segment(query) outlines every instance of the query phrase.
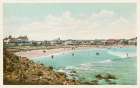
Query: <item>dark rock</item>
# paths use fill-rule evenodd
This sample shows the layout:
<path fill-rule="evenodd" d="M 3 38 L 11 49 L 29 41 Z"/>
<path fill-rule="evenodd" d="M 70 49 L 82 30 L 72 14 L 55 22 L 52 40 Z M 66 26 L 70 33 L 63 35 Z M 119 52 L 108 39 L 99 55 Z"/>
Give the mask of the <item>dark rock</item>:
<path fill-rule="evenodd" d="M 50 68 L 48 69 L 53 70 L 53 67 L 51 66 L 48 67 Z"/>
<path fill-rule="evenodd" d="M 113 75 L 108 73 L 106 73 L 104 77 L 104 79 L 115 79 L 117 78 Z"/>
<path fill-rule="evenodd" d="M 40 70 L 37 74 L 38 76 L 42 76 L 43 74 L 42 70 L 41 72 Z"/>
<path fill-rule="evenodd" d="M 71 73 L 78 73 L 76 71 L 72 70 Z"/>
<path fill-rule="evenodd" d="M 98 74 L 94 76 L 98 79 L 103 79 L 104 77 L 100 74 Z"/>
<path fill-rule="evenodd" d="M 105 74 L 98 74 L 94 76 L 98 79 L 117 79 L 114 75 L 107 73 L 103 73 Z"/>

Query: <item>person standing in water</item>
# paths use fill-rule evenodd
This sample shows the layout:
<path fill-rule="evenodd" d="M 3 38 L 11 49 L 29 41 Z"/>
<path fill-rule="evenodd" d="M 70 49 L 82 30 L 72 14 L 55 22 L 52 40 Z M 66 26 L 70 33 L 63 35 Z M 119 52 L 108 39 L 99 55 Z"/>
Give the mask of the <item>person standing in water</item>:
<path fill-rule="evenodd" d="M 128 57 L 128 53 L 126 53 L 127 58 Z"/>
<path fill-rule="evenodd" d="M 51 66 L 54 67 L 54 60 L 53 62 L 54 55 L 51 55 Z"/>
<path fill-rule="evenodd" d="M 51 55 L 52 60 L 54 57 L 54 55 Z"/>
<path fill-rule="evenodd" d="M 72 53 L 72 56 L 74 56 L 74 53 Z"/>

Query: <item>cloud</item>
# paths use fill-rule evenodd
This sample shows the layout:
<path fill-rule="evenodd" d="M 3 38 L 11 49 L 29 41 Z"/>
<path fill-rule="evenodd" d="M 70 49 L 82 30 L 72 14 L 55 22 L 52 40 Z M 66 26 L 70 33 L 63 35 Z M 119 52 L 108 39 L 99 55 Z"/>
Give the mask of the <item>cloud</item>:
<path fill-rule="evenodd" d="M 19 35 L 29 35 L 31 39 L 38 40 L 46 40 L 44 39 L 50 40 L 55 38 L 60 37 L 63 39 L 84 39 L 103 38 L 118 38 L 131 37 L 135 35 L 136 35 L 135 25 L 132 23 L 127 19 L 125 17 L 119 16 L 114 12 L 113 11 L 101 10 L 101 11 L 91 14 L 85 14 L 87 13 L 82 14 L 82 13 L 78 15 L 78 16 L 73 13 L 69 11 L 66 11 L 61 14 L 62 15 L 51 14 L 51 13 L 47 15 L 47 17 L 42 20 L 37 20 L 32 22 L 28 24 L 21 24 L 23 25 L 17 28 L 19 29 L 15 29 L 17 37 Z"/>

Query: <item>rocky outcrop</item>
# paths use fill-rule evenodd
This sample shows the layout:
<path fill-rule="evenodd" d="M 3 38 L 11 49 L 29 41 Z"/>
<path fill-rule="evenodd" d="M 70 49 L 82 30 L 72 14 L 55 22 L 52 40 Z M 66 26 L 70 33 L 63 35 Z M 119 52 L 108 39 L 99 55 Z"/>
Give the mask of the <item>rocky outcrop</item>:
<path fill-rule="evenodd" d="M 30 84 L 28 85 L 49 85 L 47 84 L 52 85 L 56 85 L 54 84 L 61 85 L 68 85 L 66 84 L 72 85 L 79 84 L 79 81 L 70 79 L 67 79 L 67 77 L 65 73 L 59 72 L 55 72 L 52 67 L 46 67 L 42 65 L 44 64 L 37 64 L 25 57 L 19 57 L 10 52 L 8 52 L 5 48 L 4 50 L 4 55 L 3 53 L 4 60 L 3 58 L 4 62 L 4 84 L 11 85 L 18 85 L 16 84 L 22 85 L 26 84 L 26 85 Z"/>

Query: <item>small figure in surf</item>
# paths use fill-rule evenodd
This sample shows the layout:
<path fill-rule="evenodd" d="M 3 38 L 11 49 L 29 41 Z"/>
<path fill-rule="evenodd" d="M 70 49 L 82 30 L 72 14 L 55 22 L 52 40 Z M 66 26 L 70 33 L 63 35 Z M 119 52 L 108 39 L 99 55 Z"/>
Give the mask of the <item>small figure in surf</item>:
<path fill-rule="evenodd" d="M 99 55 L 101 53 L 97 52 L 96 51 L 96 55 Z"/>
<path fill-rule="evenodd" d="M 51 55 L 52 60 L 54 57 L 54 55 Z"/>
<path fill-rule="evenodd" d="M 127 58 L 128 57 L 128 53 L 126 53 Z"/>
<path fill-rule="evenodd" d="M 72 53 L 72 56 L 74 56 L 74 53 Z"/>

